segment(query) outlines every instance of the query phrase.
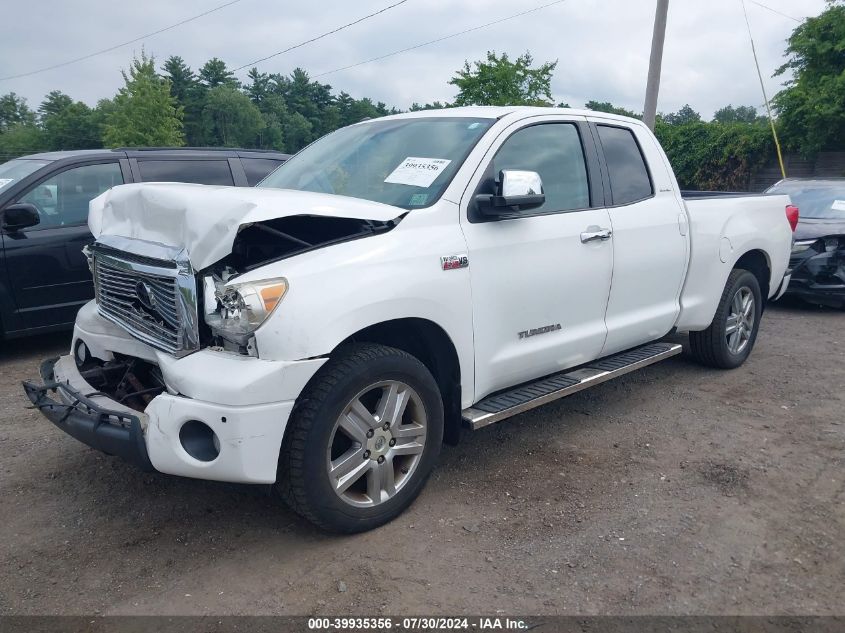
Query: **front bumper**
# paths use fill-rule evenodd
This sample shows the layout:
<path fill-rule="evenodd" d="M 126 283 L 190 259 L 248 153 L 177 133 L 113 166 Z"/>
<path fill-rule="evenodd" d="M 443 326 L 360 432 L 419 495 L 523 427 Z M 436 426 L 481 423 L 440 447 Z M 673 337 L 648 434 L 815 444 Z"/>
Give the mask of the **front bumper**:
<path fill-rule="evenodd" d="M 24 388 L 30 400 L 57 427 L 91 447 L 122 458 L 143 468 L 186 477 L 242 483 L 270 483 L 275 482 L 280 449 L 288 419 L 300 392 L 326 359 L 295 361 L 269 361 L 206 349 L 178 359 L 149 348 L 103 320 L 87 306 L 78 314 L 71 350 L 83 341 L 93 357 L 108 360 L 119 354 L 143 359 L 158 365 L 168 390 L 153 398 L 142 412 L 124 406 L 107 395 L 98 393 L 82 376 L 72 354 L 46 362 L 42 372 L 43 386 L 25 382 Z M 212 459 L 193 457 L 183 427 L 200 422 L 212 431 L 216 454 Z"/>
<path fill-rule="evenodd" d="M 84 393 L 68 382 L 56 382 L 54 372 L 58 357 L 43 362 L 40 371 L 44 384 L 40 386 L 30 382 L 23 383 L 26 394 L 32 403 L 56 426 L 81 442 L 106 453 L 117 456 L 146 470 L 153 470 L 144 441 L 144 436 L 139 414 L 120 407 L 111 408 L 100 398 L 94 399 L 85 395 L 92 393 L 90 389 Z M 49 397 L 52 391 L 59 400 Z"/>
<path fill-rule="evenodd" d="M 845 245 L 828 251 L 825 247 L 825 238 L 820 238 L 813 246 L 798 253 L 794 253 L 790 262 L 792 269 L 792 280 L 787 290 L 788 295 L 799 297 L 810 302 L 837 307 L 845 307 Z"/>

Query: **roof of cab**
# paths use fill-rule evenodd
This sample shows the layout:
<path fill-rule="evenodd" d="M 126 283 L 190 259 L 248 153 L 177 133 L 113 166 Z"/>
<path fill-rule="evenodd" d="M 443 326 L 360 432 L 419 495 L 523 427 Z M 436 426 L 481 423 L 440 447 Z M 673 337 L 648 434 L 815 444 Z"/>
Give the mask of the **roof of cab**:
<path fill-rule="evenodd" d="M 387 116 L 383 119 L 443 117 L 458 117 L 499 119 L 510 116 L 515 118 L 520 117 L 548 115 L 559 115 L 563 114 L 577 116 L 587 116 L 629 122 L 642 123 L 637 119 L 598 111 L 568 108 L 525 106 L 463 106 L 439 109 L 423 110 Z"/>

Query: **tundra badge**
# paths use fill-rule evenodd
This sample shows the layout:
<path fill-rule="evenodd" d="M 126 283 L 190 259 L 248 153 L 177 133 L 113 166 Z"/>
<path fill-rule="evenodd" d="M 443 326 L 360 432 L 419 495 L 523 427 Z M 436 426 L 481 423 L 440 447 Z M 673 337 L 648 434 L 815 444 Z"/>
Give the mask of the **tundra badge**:
<path fill-rule="evenodd" d="M 442 256 L 440 258 L 442 270 L 446 271 L 468 267 L 469 263 L 468 256 L 465 254 Z"/>
<path fill-rule="evenodd" d="M 522 331 L 518 333 L 519 340 L 537 335 L 555 331 L 563 329 L 559 323 L 558 324 L 550 325 L 528 330 L 529 331 Z"/>

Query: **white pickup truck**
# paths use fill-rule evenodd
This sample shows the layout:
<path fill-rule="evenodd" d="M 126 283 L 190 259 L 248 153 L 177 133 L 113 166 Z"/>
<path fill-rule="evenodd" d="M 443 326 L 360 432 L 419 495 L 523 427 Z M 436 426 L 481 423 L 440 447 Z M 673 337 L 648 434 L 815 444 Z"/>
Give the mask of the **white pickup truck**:
<path fill-rule="evenodd" d="M 24 383 L 29 398 L 56 426 L 90 446 L 160 472 L 213 480 L 269 484 L 299 513 L 323 528 L 341 532 L 365 531 L 395 518 L 415 499 L 433 468 L 443 442 L 456 442 L 462 424 L 476 429 L 679 353 L 682 346 L 660 340 L 673 332 L 689 332 L 691 355 L 711 367 L 737 368 L 754 347 L 765 303 L 786 290 L 792 234 L 799 215 L 787 196 L 714 196 L 684 200 L 665 155 L 652 133 L 639 121 L 595 112 L 517 107 L 470 107 L 389 116 L 340 129 L 307 147 L 253 189 L 160 183 L 119 186 L 92 201 L 88 224 L 97 240 L 88 252 L 97 298 L 79 311 L 69 355 L 43 363 L 43 385 Z"/>

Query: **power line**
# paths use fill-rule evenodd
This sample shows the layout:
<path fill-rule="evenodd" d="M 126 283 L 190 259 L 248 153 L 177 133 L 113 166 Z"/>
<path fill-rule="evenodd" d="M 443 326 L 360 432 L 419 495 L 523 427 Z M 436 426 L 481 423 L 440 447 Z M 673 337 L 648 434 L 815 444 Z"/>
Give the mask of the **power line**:
<path fill-rule="evenodd" d="M 752 3 L 773 13 L 777 14 L 781 16 L 799 23 L 803 21 L 803 20 L 793 17 L 760 2 L 756 0 L 748 0 Z"/>
<path fill-rule="evenodd" d="M 19 74 L 0 77 L 0 81 L 22 78 L 73 64 L 117 49 L 173 29 L 237 3 L 242 0 L 231 0 L 227 2 L 204 12 L 157 30 L 116 45 L 70 60 L 39 69 Z"/>
<path fill-rule="evenodd" d="M 387 11 L 397 6 L 404 4 L 408 0 L 402 0 L 360 18 L 317 36 L 277 52 L 243 65 L 232 70 L 233 73 L 255 65 L 272 58 L 286 53 L 309 44 L 357 24 Z"/>
<path fill-rule="evenodd" d="M 390 57 L 396 55 L 450 39 L 507 21 L 565 2 L 567 0 L 556 0 L 546 4 L 524 11 L 490 22 L 458 32 L 401 49 L 376 57 L 365 60 L 318 74 L 312 76 L 312 78 L 316 78 L 331 74 Z"/>

